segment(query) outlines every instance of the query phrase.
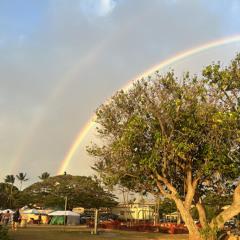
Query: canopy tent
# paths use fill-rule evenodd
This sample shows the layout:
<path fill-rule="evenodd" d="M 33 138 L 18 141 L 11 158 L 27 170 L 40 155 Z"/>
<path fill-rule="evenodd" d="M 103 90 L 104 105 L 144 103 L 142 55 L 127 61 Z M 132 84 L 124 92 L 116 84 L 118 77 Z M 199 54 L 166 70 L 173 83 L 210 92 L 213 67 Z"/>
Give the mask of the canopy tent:
<path fill-rule="evenodd" d="M 13 215 L 15 211 L 14 211 L 10 209 L 6 209 L 4 210 L 0 210 L 0 213 L 3 214 L 3 215 L 7 213 L 8 210 L 10 215 L 10 220 L 14 219 L 13 218 Z"/>
<path fill-rule="evenodd" d="M 42 212 L 35 209 L 31 209 L 21 212 L 21 214 L 28 214 L 43 215 L 47 215 L 47 214 Z"/>
<path fill-rule="evenodd" d="M 10 209 L 4 209 L 6 210 L 1 210 L 0 213 L 4 213 L 3 214 L 7 213 L 8 210 L 10 214 L 14 214 L 12 213 L 16 212 Z"/>
<path fill-rule="evenodd" d="M 22 216 L 22 219 L 24 219 L 29 223 L 31 223 L 32 219 L 33 220 L 37 221 L 38 219 L 38 215 L 42 215 L 42 221 L 40 222 L 45 223 L 47 220 L 47 214 L 37 210 L 38 209 L 30 209 L 22 212 L 20 212 Z"/>
<path fill-rule="evenodd" d="M 21 214 L 39 214 L 39 211 L 35 209 L 31 209 L 21 212 Z"/>
<path fill-rule="evenodd" d="M 51 215 L 51 220 L 49 224 L 54 225 L 63 225 L 64 223 L 64 216 L 66 216 L 66 225 L 79 225 L 80 223 L 80 214 L 75 213 L 71 211 L 56 211 L 48 214 L 50 217 Z"/>
<path fill-rule="evenodd" d="M 48 214 L 50 216 L 59 216 L 63 215 L 70 216 L 75 216 L 80 217 L 80 214 L 76 213 L 73 212 L 68 210 L 68 212 L 67 210 L 65 215 L 65 211 L 55 211 Z"/>

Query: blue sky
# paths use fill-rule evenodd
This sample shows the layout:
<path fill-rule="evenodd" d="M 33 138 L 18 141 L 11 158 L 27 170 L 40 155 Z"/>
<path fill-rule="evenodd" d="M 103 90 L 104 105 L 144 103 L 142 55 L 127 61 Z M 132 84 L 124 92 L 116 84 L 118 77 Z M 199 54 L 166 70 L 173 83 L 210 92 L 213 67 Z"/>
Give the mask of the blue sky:
<path fill-rule="evenodd" d="M 37 177 L 43 172 L 47 171 L 55 175 L 69 149 L 77 135 L 92 115 L 97 107 L 117 91 L 137 76 L 158 63 L 179 53 L 203 44 L 227 37 L 240 34 L 240 2 L 235 0 L 78 0 L 0 0 L 0 119 L 0 157 L 1 161 L 0 180 L 8 174 L 15 174 L 25 171 L 30 179 L 27 184 L 38 181 Z M 166 68 L 160 71 L 166 72 L 169 67 L 174 67 L 179 75 L 184 71 L 190 70 L 192 74 L 200 72 L 203 67 L 214 61 L 221 60 L 223 65 L 227 65 L 239 50 L 240 43 L 235 43 L 197 54 Z M 92 128 L 80 146 L 66 170 L 69 174 L 88 175 L 92 174 L 90 166 L 94 160 L 85 153 L 85 147 L 97 139 Z"/>
<path fill-rule="evenodd" d="M 24 35 L 26 36 L 34 32 L 40 23 L 42 19 L 44 12 L 48 5 L 48 1 L 43 0 L 41 1 L 36 1 L 26 0 L 22 1 L 12 0 L 7 1 L 5 0 L 0 0 L 0 24 L 1 28 L 0 29 L 1 37 L 6 37 L 10 41 L 17 41 L 19 37 Z"/>

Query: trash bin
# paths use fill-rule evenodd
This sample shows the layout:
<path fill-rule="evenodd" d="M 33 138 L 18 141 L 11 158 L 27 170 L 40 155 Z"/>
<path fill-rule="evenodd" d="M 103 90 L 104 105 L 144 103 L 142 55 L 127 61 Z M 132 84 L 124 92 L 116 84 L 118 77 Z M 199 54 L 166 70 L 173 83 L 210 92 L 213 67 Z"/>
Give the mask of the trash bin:
<path fill-rule="evenodd" d="M 22 219 L 20 225 L 20 227 L 25 228 L 26 228 L 27 219 L 26 221 L 26 219 Z"/>

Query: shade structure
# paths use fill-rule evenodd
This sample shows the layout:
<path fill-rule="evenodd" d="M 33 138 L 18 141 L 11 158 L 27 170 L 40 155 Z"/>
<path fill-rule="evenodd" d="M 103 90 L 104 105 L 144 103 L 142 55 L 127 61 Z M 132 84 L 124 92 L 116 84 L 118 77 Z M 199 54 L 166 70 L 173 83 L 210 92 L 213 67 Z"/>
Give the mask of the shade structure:
<path fill-rule="evenodd" d="M 80 214 L 76 213 L 73 212 L 68 210 L 69 211 L 64 212 L 66 211 L 55 211 L 48 214 L 50 216 L 62 216 L 66 215 L 67 216 L 75 216 L 80 217 Z"/>
<path fill-rule="evenodd" d="M 66 215 L 66 225 L 79 225 L 80 223 L 80 214 L 75 213 L 71 211 L 56 211 L 48 214 L 51 218 L 50 224 L 53 225 L 63 225 L 64 223 L 64 219 Z"/>
<path fill-rule="evenodd" d="M 38 215 L 42 215 L 42 223 L 46 223 L 47 219 L 47 214 L 43 212 L 41 211 L 43 210 L 38 211 L 37 209 L 28 209 L 28 210 L 21 212 L 20 212 L 22 216 L 22 219 L 24 219 L 28 222 L 26 223 L 30 223 L 34 220 L 38 220 Z"/>
<path fill-rule="evenodd" d="M 0 212 L 4 214 L 7 213 L 8 210 L 11 215 L 12 213 L 13 215 L 14 211 L 10 209 L 6 209 L 1 211 Z"/>
<path fill-rule="evenodd" d="M 44 212 L 44 214 L 38 211 L 37 209 L 33 208 L 34 209 L 30 209 L 20 213 L 23 214 L 33 214 L 40 215 L 38 214 L 42 215 L 46 215 Z"/>

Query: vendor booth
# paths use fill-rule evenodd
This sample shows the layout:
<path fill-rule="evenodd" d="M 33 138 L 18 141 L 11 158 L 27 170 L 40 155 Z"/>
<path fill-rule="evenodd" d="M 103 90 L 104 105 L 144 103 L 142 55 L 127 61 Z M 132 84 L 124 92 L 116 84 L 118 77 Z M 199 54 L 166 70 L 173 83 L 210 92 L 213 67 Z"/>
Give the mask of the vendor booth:
<path fill-rule="evenodd" d="M 75 213 L 71 211 L 56 211 L 48 214 L 51 219 L 49 223 L 49 224 L 54 225 L 64 225 L 64 218 L 65 216 L 66 225 L 79 225 L 80 223 L 80 214 Z"/>

